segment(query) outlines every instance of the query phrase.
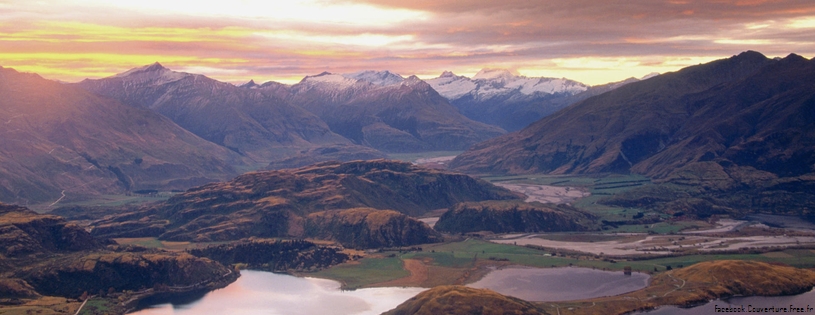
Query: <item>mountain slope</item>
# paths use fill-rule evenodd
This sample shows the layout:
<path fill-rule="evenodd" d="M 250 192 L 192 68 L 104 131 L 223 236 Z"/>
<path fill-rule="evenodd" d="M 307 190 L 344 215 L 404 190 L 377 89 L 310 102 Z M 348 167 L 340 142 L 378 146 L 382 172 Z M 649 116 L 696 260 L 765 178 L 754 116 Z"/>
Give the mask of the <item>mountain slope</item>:
<path fill-rule="evenodd" d="M 777 206 L 799 214 L 815 203 L 811 188 L 815 162 L 815 74 L 815 62 L 793 54 L 781 60 L 771 60 L 756 52 L 746 52 L 737 56 L 685 69 L 628 85 L 586 100 L 539 121 L 521 131 L 482 143 L 455 159 L 451 164 L 459 170 L 472 172 L 573 174 L 612 172 L 623 173 L 634 172 L 701 191 L 695 193 L 727 199 L 731 207 L 771 208 Z"/>
<path fill-rule="evenodd" d="M 0 68 L 0 162 L 0 201 L 24 203 L 50 202 L 75 199 L 103 193 L 115 193 L 143 189 L 183 189 L 215 180 L 228 178 L 236 174 L 230 165 L 242 165 L 242 158 L 236 154 L 202 139 L 179 127 L 171 121 L 147 110 L 130 107 L 110 99 L 100 97 L 78 88 L 43 79 L 39 75 L 19 73 L 12 69 Z"/>
<path fill-rule="evenodd" d="M 146 108 L 166 116 L 182 127 L 207 140 L 230 149 L 259 163 L 266 163 L 294 156 L 322 146 L 333 146 L 335 155 L 326 159 L 343 158 L 336 152 L 365 153 L 368 158 L 377 158 L 383 155 L 369 149 L 351 144 L 348 140 L 330 131 L 327 125 L 316 116 L 300 108 L 291 105 L 282 98 L 287 92 L 276 90 L 280 86 L 270 87 L 275 93 L 261 92 L 256 88 L 242 88 L 199 75 L 172 71 L 157 63 L 131 70 L 112 77 L 96 80 L 84 80 L 77 85 L 98 94 L 112 97 L 136 108 Z"/>
<path fill-rule="evenodd" d="M 362 72 L 350 75 L 341 75 L 326 73 L 305 78 L 299 83 L 292 86 L 289 101 L 315 114 L 324 120 L 333 131 L 357 143 L 388 152 L 413 152 L 435 150 L 462 150 L 477 142 L 492 138 L 505 132 L 500 128 L 470 120 L 462 115 L 442 97 L 427 84 L 415 77 L 402 80 L 399 76 L 386 72 Z"/>

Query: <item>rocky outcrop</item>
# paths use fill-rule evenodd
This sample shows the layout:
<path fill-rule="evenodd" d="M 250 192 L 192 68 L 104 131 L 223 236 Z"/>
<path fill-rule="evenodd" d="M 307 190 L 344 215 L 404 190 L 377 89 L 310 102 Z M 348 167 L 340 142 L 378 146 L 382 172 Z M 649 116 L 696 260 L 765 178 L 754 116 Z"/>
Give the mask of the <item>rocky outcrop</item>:
<path fill-rule="evenodd" d="M 588 222 L 593 219 L 592 215 L 582 212 L 568 205 L 547 205 L 539 203 L 527 203 L 519 201 L 487 201 L 483 202 L 469 202 L 457 204 L 444 213 L 433 228 L 439 231 L 453 233 L 461 233 L 483 231 L 488 231 L 496 233 L 580 231 L 586 230 Z"/>
<path fill-rule="evenodd" d="M 104 242 L 93 238 L 87 231 L 73 223 L 68 222 L 59 216 L 38 214 L 26 208 L 0 203 L 0 258 L 23 258 L 30 255 L 37 256 L 55 253 L 59 253 L 98 249 L 104 246 Z"/>
<path fill-rule="evenodd" d="M 430 315 L 443 314 L 456 315 L 460 314 L 501 315 L 511 314 L 516 315 L 540 315 L 545 314 L 540 308 L 529 302 L 503 295 L 487 289 L 478 289 L 461 286 L 439 286 L 423 292 L 401 304 L 394 309 L 387 312 L 382 315 Z"/>
<path fill-rule="evenodd" d="M 82 228 L 55 215 L 42 215 L 22 207 L 0 204 L 0 269 L 3 273 L 0 279 L 0 299 L 25 300 L 36 299 L 43 295 L 76 298 L 85 292 L 92 294 L 111 292 L 138 291 L 148 295 L 154 293 L 143 289 L 158 288 L 164 291 L 183 292 L 221 287 L 235 280 L 238 275 L 218 262 L 184 253 L 172 253 L 159 250 L 148 250 L 144 248 L 125 248 L 113 245 L 111 240 L 94 238 Z"/>
<path fill-rule="evenodd" d="M 101 252 L 69 254 L 21 269 L 15 272 L 17 277 L 25 280 L 41 294 L 56 296 L 77 297 L 86 291 L 92 294 L 99 292 L 108 292 L 111 288 L 117 292 L 128 290 L 134 291 L 163 286 L 179 289 L 194 289 L 212 282 L 228 278 L 233 280 L 238 277 L 233 270 L 207 258 L 199 258 L 187 253 L 172 253 L 160 251 L 150 252 Z M 232 281 L 227 279 L 226 283 Z"/>
<path fill-rule="evenodd" d="M 424 223 L 401 213 L 390 210 L 379 210 L 371 208 L 357 208 L 353 209 L 325 211 L 311 214 L 306 217 L 305 228 L 305 236 L 336 241 L 346 247 L 359 248 L 374 248 L 407 246 L 438 242 L 442 240 L 439 234 Z"/>

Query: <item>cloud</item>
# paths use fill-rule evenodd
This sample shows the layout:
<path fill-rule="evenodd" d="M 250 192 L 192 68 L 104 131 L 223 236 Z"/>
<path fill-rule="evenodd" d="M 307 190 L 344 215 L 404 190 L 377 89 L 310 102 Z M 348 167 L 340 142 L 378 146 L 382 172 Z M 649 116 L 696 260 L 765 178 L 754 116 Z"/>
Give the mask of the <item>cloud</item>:
<path fill-rule="evenodd" d="M 0 1 L 0 58 L 5 65 L 69 80 L 109 75 L 155 61 L 180 69 L 195 69 L 221 80 L 240 82 L 250 79 L 294 82 L 303 76 L 324 71 L 351 72 L 367 69 L 390 70 L 406 75 L 435 76 L 446 70 L 470 76 L 485 66 L 516 69 L 526 75 L 562 76 L 597 84 L 655 72 L 671 71 L 706 60 L 727 57 L 752 48 L 770 56 L 784 56 L 792 52 L 808 56 L 815 55 L 815 40 L 811 36 L 815 23 L 815 3 L 809 0 L 724 0 L 536 1 L 516 0 L 404 1 L 398 0 L 328 1 L 309 0 L 278 2 L 260 1 L 166 1 L 150 0 L 119 2 L 95 0 L 37 2 L 25 1 Z"/>

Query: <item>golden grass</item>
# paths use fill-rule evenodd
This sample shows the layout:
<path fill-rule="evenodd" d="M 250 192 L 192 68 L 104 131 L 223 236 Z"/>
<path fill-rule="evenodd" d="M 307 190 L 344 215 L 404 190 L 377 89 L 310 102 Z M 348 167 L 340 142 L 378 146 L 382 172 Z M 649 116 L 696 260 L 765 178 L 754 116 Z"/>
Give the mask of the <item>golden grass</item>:
<path fill-rule="evenodd" d="M 537 315 L 542 313 L 536 306 L 526 301 L 502 295 L 488 289 L 478 289 L 461 286 L 438 286 L 419 294 L 400 305 L 395 309 L 385 313 L 389 315 L 425 315 L 448 314 L 452 315 L 461 314 L 502 315 Z"/>
<path fill-rule="evenodd" d="M 7 315 L 16 315 L 39 314 L 43 315 L 68 314 L 74 314 L 81 304 L 81 302 L 70 301 L 62 297 L 45 296 L 37 299 L 27 300 L 23 305 L 7 306 L 0 306 L 0 314 Z"/>

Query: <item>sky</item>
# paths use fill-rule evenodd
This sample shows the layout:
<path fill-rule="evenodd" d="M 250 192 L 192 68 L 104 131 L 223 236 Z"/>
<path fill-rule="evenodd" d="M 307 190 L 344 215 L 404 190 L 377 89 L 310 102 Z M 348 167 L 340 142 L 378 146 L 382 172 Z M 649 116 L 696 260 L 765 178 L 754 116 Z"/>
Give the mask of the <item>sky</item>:
<path fill-rule="evenodd" d="M 197 0 L 82 0 L 72 1 L 0 0 L 0 66 L 37 73 L 47 78 L 73 82 L 88 78 L 100 78 L 156 62 L 174 70 L 200 74 L 231 83 L 276 81 L 290 84 L 320 72 L 347 73 L 365 70 L 388 70 L 405 76 L 436 77 L 446 70 L 470 77 L 483 68 L 504 68 L 529 77 L 563 77 L 594 85 L 647 75 L 653 72 L 663 73 L 753 50 L 775 58 L 795 53 L 811 59 L 815 53 L 815 1 L 735 0 L 637 0 L 615 1 L 574 0 L 566 1 L 495 0 L 288 0 L 284 1 L 254 0 L 211 1 Z"/>

